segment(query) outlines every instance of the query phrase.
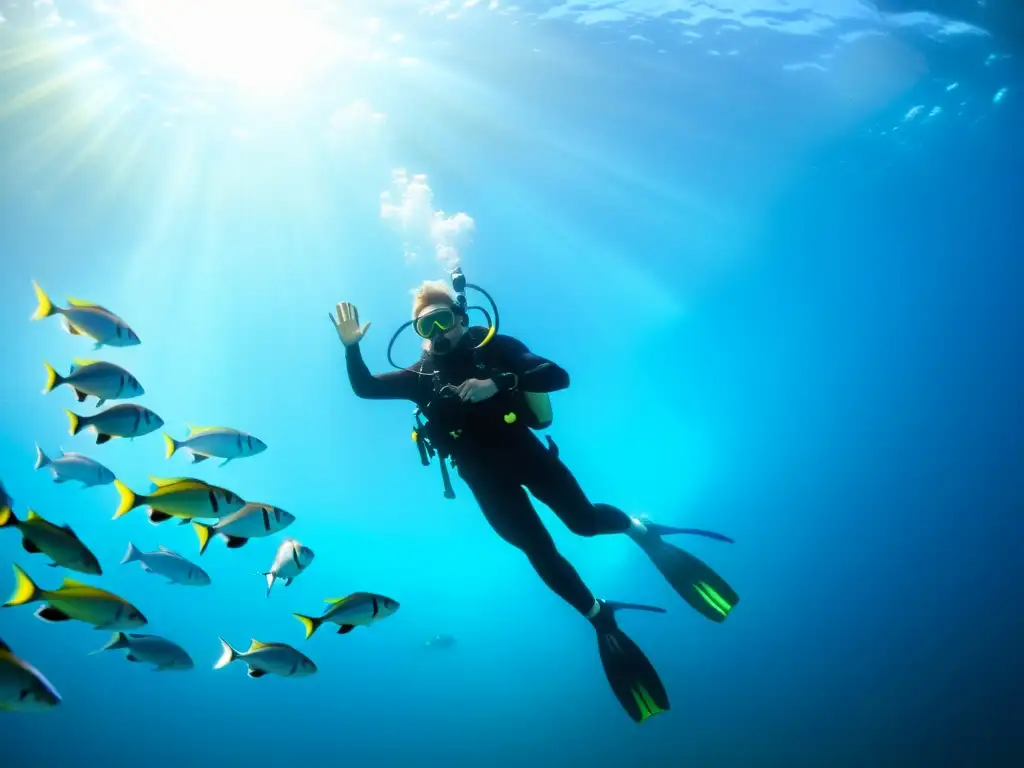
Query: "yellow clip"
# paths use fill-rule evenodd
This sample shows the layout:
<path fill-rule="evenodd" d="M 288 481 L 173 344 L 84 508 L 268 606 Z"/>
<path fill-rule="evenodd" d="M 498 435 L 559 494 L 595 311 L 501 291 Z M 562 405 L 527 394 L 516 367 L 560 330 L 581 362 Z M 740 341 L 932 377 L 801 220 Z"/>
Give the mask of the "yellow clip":
<path fill-rule="evenodd" d="M 450 436 L 454 439 L 458 439 L 460 437 L 461 433 L 461 429 L 453 431 L 449 432 Z"/>
<path fill-rule="evenodd" d="M 411 438 L 413 442 L 417 442 L 418 440 L 418 432 L 417 430 L 413 430 L 411 434 Z"/>
<path fill-rule="evenodd" d="M 504 421 L 508 424 L 512 424 L 516 422 L 518 416 L 514 412 L 510 412 L 504 416 Z"/>

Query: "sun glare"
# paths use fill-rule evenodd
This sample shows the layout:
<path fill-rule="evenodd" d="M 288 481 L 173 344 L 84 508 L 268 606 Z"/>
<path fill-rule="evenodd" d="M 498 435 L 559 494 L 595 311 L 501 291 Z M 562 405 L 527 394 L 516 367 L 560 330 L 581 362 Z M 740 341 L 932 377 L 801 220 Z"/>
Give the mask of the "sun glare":
<path fill-rule="evenodd" d="M 245 0 L 122 0 L 109 6 L 118 16 L 125 31 L 192 74 L 230 82 L 249 91 L 266 94 L 279 94 L 300 86 L 305 80 L 335 63 L 345 53 L 346 43 L 337 33 L 289 4 L 254 4 Z"/>

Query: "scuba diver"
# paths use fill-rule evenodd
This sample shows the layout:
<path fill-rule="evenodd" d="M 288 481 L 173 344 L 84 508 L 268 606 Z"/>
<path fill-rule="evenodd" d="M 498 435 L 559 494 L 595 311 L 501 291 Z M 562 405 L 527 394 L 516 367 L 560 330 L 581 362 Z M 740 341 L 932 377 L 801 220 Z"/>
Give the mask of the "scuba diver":
<path fill-rule="evenodd" d="M 589 500 L 548 436 L 546 445 L 534 432 L 551 424 L 549 393 L 569 387 L 569 374 L 560 366 L 530 351 L 521 341 L 498 332 L 498 310 L 488 292 L 466 281 L 460 268 L 451 273 L 454 292 L 442 281 L 425 281 L 414 293 L 411 320 L 403 324 L 392 337 L 387 356 L 395 371 L 372 375 L 363 359 L 359 344 L 371 324 L 361 325 L 356 306 L 340 302 L 330 319 L 345 349 L 348 378 L 356 397 L 374 400 L 406 400 L 416 404 L 414 437 L 423 465 L 438 456 L 446 498 L 454 498 L 446 462 L 455 468 L 472 493 L 489 524 L 501 538 L 521 550 L 547 586 L 591 622 L 597 633 L 600 655 L 608 681 L 623 708 L 637 723 L 669 709 L 667 693 L 653 666 L 638 646 L 616 625 L 616 611 L 631 609 L 665 613 L 663 608 L 596 599 L 572 565 L 560 554 L 526 492 L 548 506 L 576 535 L 626 534 L 642 549 L 675 590 L 694 608 L 713 621 L 722 622 L 740 599 L 733 589 L 703 561 L 662 539 L 664 535 L 689 533 L 729 542 L 730 538 L 709 531 L 669 527 L 633 518 L 617 507 Z M 402 368 L 391 358 L 395 341 L 410 325 L 423 341 L 423 353 L 416 364 Z M 482 307 L 467 307 L 465 288 L 473 288 L 489 301 L 494 318 Z M 470 326 L 468 312 L 475 309 L 485 314 L 489 327 Z"/>

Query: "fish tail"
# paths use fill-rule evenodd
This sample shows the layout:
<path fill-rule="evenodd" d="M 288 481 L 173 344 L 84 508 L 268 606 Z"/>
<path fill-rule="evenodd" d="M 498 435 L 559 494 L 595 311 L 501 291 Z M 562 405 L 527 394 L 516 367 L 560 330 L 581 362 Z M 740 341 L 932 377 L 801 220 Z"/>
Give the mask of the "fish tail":
<path fill-rule="evenodd" d="M 49 458 L 43 451 L 37 443 L 35 444 L 36 452 L 36 459 L 34 469 L 38 470 L 51 463 Z"/>
<path fill-rule="evenodd" d="M 11 597 L 2 607 L 11 607 L 23 605 L 43 599 L 44 595 L 43 591 L 39 589 L 31 579 L 17 564 L 13 564 L 15 576 L 15 587 Z"/>
<path fill-rule="evenodd" d="M 199 540 L 199 554 L 203 555 L 209 543 L 211 536 L 212 526 L 203 523 L 193 522 L 192 525 L 196 533 Z"/>
<path fill-rule="evenodd" d="M 132 562 L 141 560 L 141 554 L 137 547 L 131 542 L 129 542 L 127 550 L 121 561 L 121 564 L 126 564 Z"/>
<path fill-rule="evenodd" d="M 222 638 L 217 638 L 220 640 L 222 647 L 222 654 L 214 666 L 214 669 L 221 669 L 229 664 L 239 658 L 239 654 L 227 641 Z"/>
<path fill-rule="evenodd" d="M 276 579 L 276 576 L 273 571 L 261 572 L 256 575 L 265 576 L 267 585 L 266 595 L 268 598 Z"/>
<path fill-rule="evenodd" d="M 83 418 L 69 410 L 65 410 L 69 420 L 69 433 L 73 436 L 77 434 L 83 427 Z"/>
<path fill-rule="evenodd" d="M 35 281 L 33 281 L 33 286 L 38 304 L 37 308 L 30 319 L 33 320 L 39 320 L 51 316 L 60 312 L 59 308 L 55 307 L 47 295 Z"/>
<path fill-rule="evenodd" d="M 47 378 L 46 382 L 42 391 L 43 394 L 47 394 L 65 382 L 65 379 L 46 361 L 42 361 L 46 370 Z"/>
<path fill-rule="evenodd" d="M 3 506 L 0 510 L 0 528 L 13 526 L 17 525 L 18 521 L 12 509 L 8 506 Z"/>
<path fill-rule="evenodd" d="M 180 447 L 180 443 L 175 440 L 167 433 L 163 433 L 166 449 L 166 458 L 170 459 L 178 449 Z"/>
<path fill-rule="evenodd" d="M 121 481 L 115 478 L 114 485 L 120 496 L 120 504 L 114 515 L 113 520 L 123 516 L 132 510 L 145 503 L 146 497 L 137 495 Z"/>
<path fill-rule="evenodd" d="M 292 615 L 304 625 L 307 640 L 312 636 L 322 623 L 322 619 L 295 613 Z"/>
<path fill-rule="evenodd" d="M 130 644 L 126 635 L 122 632 L 119 631 L 114 633 L 108 642 L 101 648 L 96 651 L 91 652 L 91 655 L 101 653 L 104 651 L 129 648 Z"/>

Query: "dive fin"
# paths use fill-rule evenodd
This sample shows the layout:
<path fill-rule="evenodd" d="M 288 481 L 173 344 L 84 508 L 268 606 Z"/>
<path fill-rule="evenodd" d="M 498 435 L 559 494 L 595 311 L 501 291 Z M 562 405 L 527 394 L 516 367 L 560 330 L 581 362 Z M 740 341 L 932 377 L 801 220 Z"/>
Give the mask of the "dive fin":
<path fill-rule="evenodd" d="M 649 523 L 645 523 L 644 526 L 648 533 L 659 537 L 667 535 L 685 534 L 702 536 L 708 538 L 727 543 L 736 543 L 733 539 L 722 534 L 707 530 L 692 528 L 679 528 L 657 524 Z"/>
<path fill-rule="evenodd" d="M 616 697 L 625 711 L 635 722 L 640 723 L 654 715 L 667 712 L 670 708 L 667 692 L 652 664 L 643 652 L 624 632 L 613 625 L 598 632 L 599 653 L 606 677 Z"/>
<path fill-rule="evenodd" d="M 724 622 L 730 611 L 739 603 L 740 597 L 729 584 L 709 566 L 697 557 L 671 544 L 658 540 L 642 547 L 652 562 L 678 594 L 692 607 L 707 618 L 718 623 Z"/>

